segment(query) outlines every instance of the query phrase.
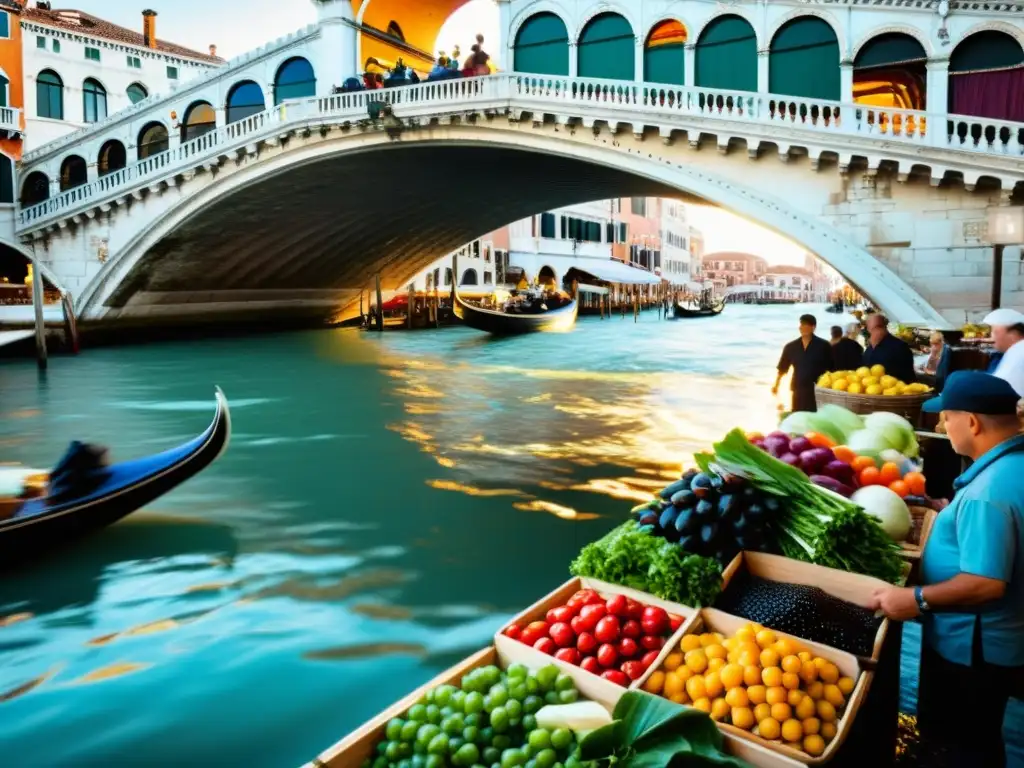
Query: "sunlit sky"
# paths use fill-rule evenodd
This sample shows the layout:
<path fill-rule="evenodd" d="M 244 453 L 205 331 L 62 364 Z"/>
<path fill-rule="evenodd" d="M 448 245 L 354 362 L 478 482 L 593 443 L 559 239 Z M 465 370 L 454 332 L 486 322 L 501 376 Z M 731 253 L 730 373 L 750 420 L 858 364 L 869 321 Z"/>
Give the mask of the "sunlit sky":
<path fill-rule="evenodd" d="M 120 0 L 55 0 L 54 7 L 73 7 L 130 28 L 141 30 L 143 7 L 158 11 L 158 37 L 205 52 L 211 44 L 217 44 L 219 56 L 231 58 L 316 21 L 316 12 L 312 0 L 141 0 L 137 3 Z M 721 251 L 741 251 L 755 253 L 775 264 L 803 264 L 804 250 L 790 241 L 753 223 L 719 209 L 701 206 L 688 206 L 690 222 L 703 231 L 706 253 Z M 447 21 L 440 33 L 434 49 L 450 51 L 456 43 L 466 52 L 477 33 L 484 34 L 487 50 L 494 55 L 499 37 L 499 16 L 496 4 L 491 0 L 470 0 Z M 497 57 L 499 66 L 506 64 Z"/>

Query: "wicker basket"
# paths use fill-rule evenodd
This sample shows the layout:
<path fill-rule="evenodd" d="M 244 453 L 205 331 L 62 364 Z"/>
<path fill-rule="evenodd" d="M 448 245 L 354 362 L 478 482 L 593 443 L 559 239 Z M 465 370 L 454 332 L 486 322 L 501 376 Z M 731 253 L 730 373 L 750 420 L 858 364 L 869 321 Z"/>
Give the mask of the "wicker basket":
<path fill-rule="evenodd" d="M 854 394 L 815 386 L 815 395 L 818 406 L 829 404 L 839 405 L 857 414 L 864 415 L 880 411 L 892 412 L 902 416 L 916 426 L 920 416 L 923 403 L 934 396 L 930 393 L 896 396 L 889 396 Z"/>

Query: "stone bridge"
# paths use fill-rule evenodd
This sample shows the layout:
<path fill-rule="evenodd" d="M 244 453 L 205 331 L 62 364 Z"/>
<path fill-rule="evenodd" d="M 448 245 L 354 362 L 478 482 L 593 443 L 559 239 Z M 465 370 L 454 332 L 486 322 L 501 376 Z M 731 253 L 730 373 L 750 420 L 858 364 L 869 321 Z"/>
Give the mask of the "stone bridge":
<path fill-rule="evenodd" d="M 985 244 L 987 209 L 1024 199 L 1024 124 L 744 91 L 563 76 L 510 73 L 364 92 L 289 99 L 155 152 L 18 211 L 18 235 L 59 286 L 74 293 L 77 312 L 86 320 L 179 320 L 231 314 L 305 313 L 341 317 L 354 314 L 360 292 L 380 272 L 386 289 L 398 289 L 431 261 L 490 229 L 543 210 L 589 200 L 632 195 L 673 197 L 718 205 L 785 235 L 824 259 L 897 320 L 907 323 L 957 324 L 986 310 L 991 278 L 991 249 Z M 156 107 L 185 111 L 195 93 L 181 93 L 26 156 L 22 179 L 57 179 L 70 152 L 142 130 Z M 343 46 L 348 26 L 325 23 L 262 50 L 198 88 L 215 87 L 226 97 L 234 82 L 255 70 L 273 72 L 325 37 Z M 1024 306 L 1022 287 L 1014 274 L 1007 277 L 1004 305 Z M 373 101 L 388 102 L 392 114 L 372 121 Z"/>

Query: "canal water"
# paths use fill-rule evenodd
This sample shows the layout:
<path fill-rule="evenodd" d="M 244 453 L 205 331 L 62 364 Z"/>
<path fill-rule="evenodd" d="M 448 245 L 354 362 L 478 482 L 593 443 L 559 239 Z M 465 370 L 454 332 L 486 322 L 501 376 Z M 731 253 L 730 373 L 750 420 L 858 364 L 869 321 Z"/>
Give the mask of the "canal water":
<path fill-rule="evenodd" d="M 795 336 L 800 307 L 731 307 L 719 318 L 665 323 L 649 312 L 639 320 L 583 318 L 572 332 L 496 340 L 466 328 L 378 335 L 345 330 L 89 350 L 76 358 L 55 358 L 44 383 L 30 361 L 0 365 L 0 461 L 48 468 L 75 437 L 109 445 L 116 460 L 162 450 L 201 432 L 213 413 L 213 385 L 221 385 L 231 403 L 234 434 L 229 451 L 205 473 L 128 520 L 52 558 L 3 576 L 0 586 L 0 749 L 8 765 L 202 765 L 295 766 L 313 757 L 362 721 L 486 642 L 509 617 L 563 581 L 573 554 L 619 522 L 629 507 L 678 474 L 681 461 L 735 427 L 771 429 L 779 406 L 769 390 L 781 344 Z M 906 654 L 907 707 L 913 707 L 914 654 Z M 823 327 L 836 318 L 820 312 Z"/>

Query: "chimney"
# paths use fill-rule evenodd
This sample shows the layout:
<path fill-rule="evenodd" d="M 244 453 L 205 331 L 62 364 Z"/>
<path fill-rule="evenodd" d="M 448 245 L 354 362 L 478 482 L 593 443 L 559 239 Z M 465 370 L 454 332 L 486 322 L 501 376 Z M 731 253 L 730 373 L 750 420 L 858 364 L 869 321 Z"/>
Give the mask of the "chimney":
<path fill-rule="evenodd" d="M 155 49 L 157 47 L 156 28 L 156 20 L 157 12 L 149 9 L 142 11 L 143 19 L 143 34 L 145 46 Z"/>
<path fill-rule="evenodd" d="M 214 43 L 209 46 L 209 54 L 212 58 L 217 56 L 217 47 Z"/>

